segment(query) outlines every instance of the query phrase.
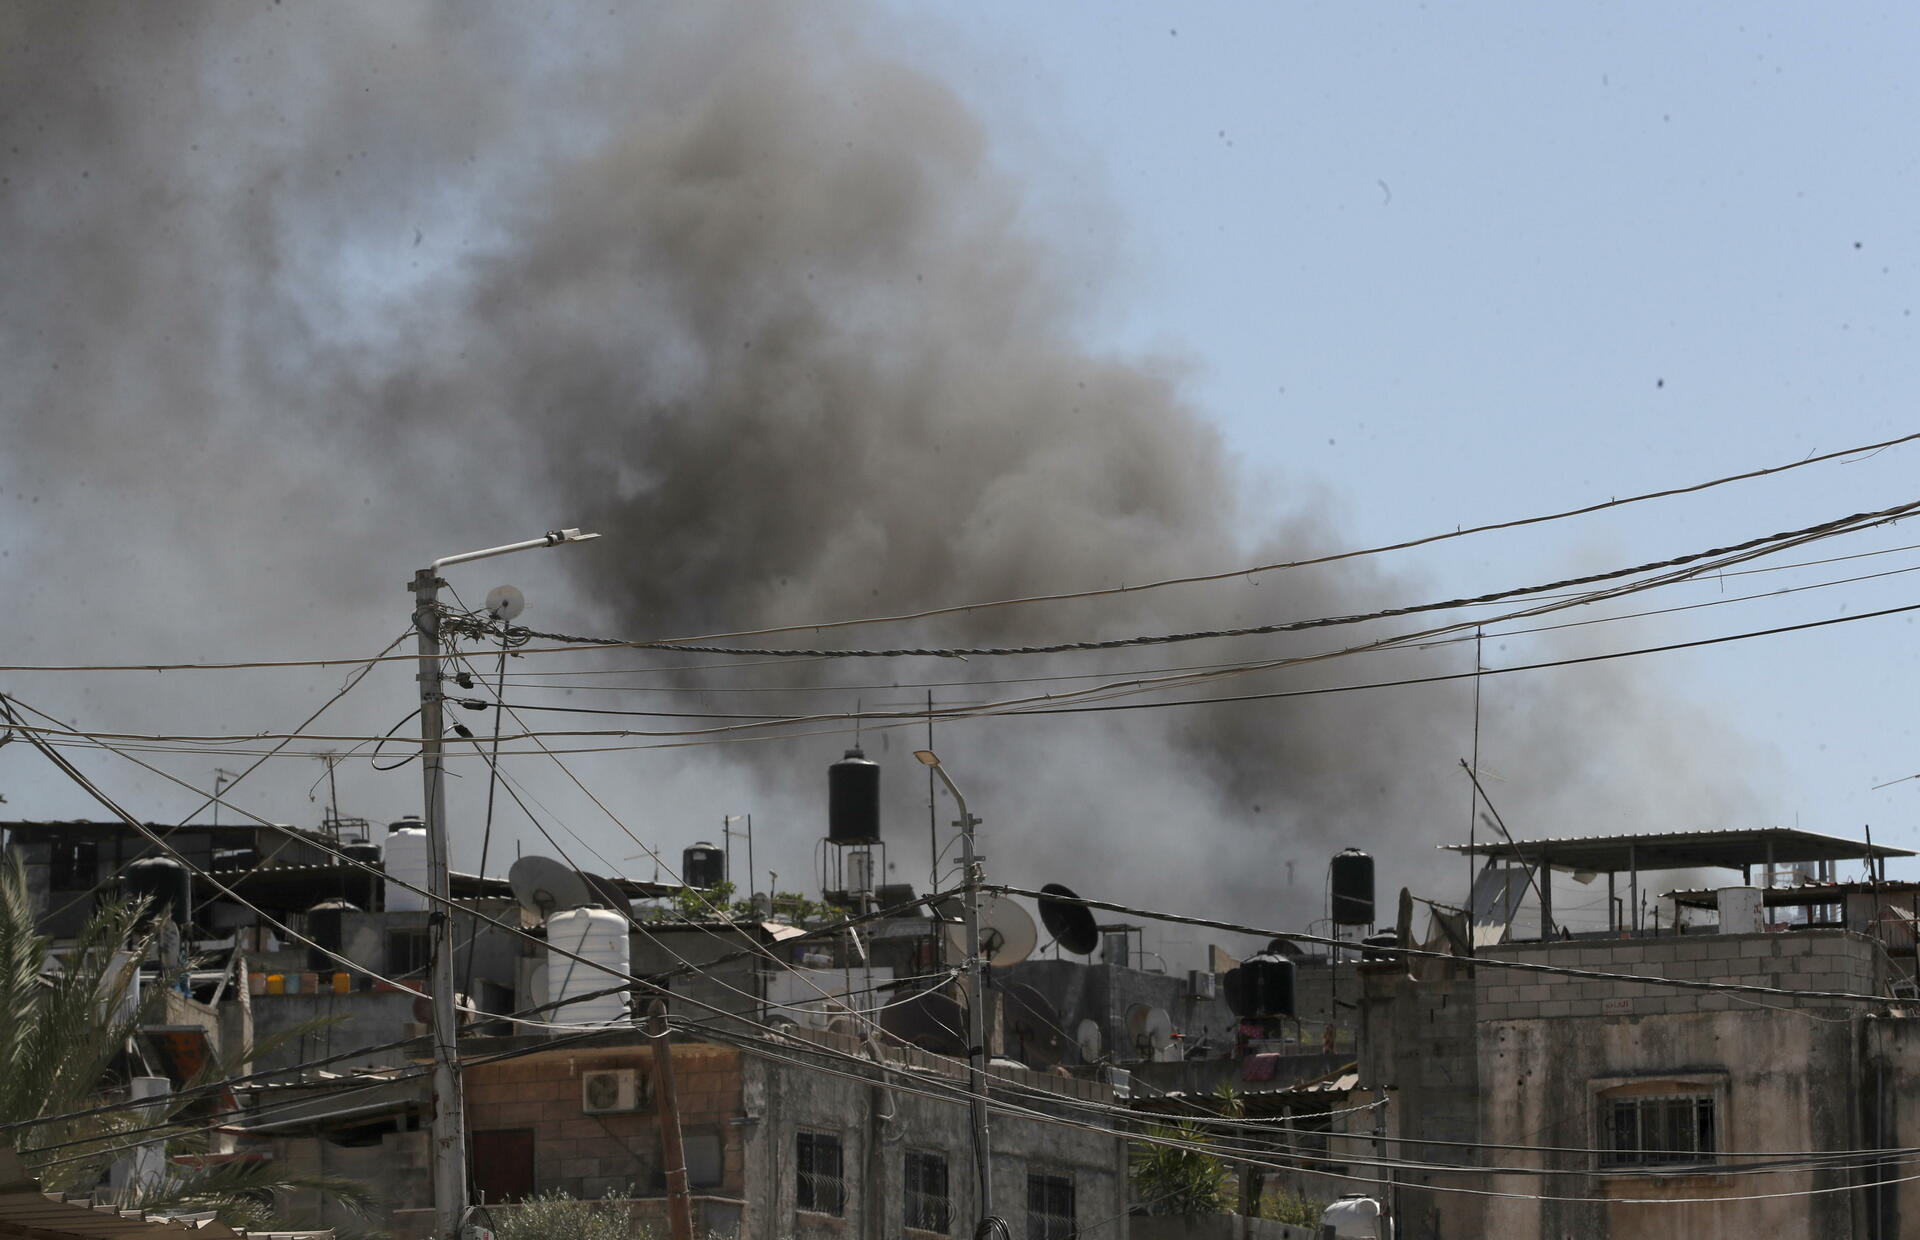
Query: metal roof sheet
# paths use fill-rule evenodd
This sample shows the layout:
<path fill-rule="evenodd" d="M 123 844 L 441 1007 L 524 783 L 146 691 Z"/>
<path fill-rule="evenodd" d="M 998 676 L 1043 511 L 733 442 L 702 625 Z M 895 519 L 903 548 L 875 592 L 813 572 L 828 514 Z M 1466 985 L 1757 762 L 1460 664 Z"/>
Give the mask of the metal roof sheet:
<path fill-rule="evenodd" d="M 1792 828 L 1767 828 L 1576 837 L 1440 845 L 1443 850 L 1479 857 L 1536 864 L 1543 862 L 1559 868 L 1598 873 L 1703 868 L 1739 869 L 1756 865 L 1916 856 L 1915 851 Z"/>
<path fill-rule="evenodd" d="M 1839 902 L 1849 895 L 1864 894 L 1884 897 L 1907 897 L 1920 890 L 1920 883 L 1898 880 L 1795 884 L 1790 886 L 1760 888 L 1764 905 L 1768 907 L 1795 907 Z M 1720 888 L 1675 889 L 1661 895 L 1688 907 L 1717 908 Z"/>

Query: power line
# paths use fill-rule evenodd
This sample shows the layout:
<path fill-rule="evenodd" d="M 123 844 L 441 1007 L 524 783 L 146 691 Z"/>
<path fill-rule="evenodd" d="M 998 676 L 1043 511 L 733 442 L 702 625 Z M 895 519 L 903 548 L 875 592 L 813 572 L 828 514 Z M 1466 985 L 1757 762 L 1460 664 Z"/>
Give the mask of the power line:
<path fill-rule="evenodd" d="M 1230 704 L 1418 685 L 1567 667 L 1729 643 L 1858 622 L 1920 610 L 1919 603 L 1815 621 L 1675 643 L 1471 671 L 1352 684 L 1193 699 L 1073 706 L 1019 706 L 990 710 L 969 707 L 941 708 L 934 713 L 943 718 L 961 719 L 1089 713 Z M 795 723 L 879 721 L 879 726 L 912 726 L 925 721 L 926 710 L 827 712 L 798 716 L 766 716 L 763 723 L 720 728 L 675 730 L 597 729 L 531 731 L 503 736 L 507 742 L 545 738 L 707 737 L 737 731 L 739 726 L 753 727 Z M 256 738 L 104 732 L 15 724 L 16 730 L 43 737 L 85 741 L 104 746 L 105 741 L 186 742 L 217 740 L 275 739 L 279 734 L 262 734 Z M 674 745 L 642 744 L 638 745 L 507 751 L 518 755 L 603 752 L 678 747 Z M 799 733 L 768 737 L 736 737 L 692 743 L 740 743 L 823 733 Z M 365 738 L 309 734 L 295 739 L 337 741 Z"/>
<path fill-rule="evenodd" d="M 1877 452 L 1920 439 L 1919 432 L 1876 443 L 1828 453 L 1685 486 L 1638 494 L 1537 516 L 1452 530 L 1396 543 L 1314 557 L 1242 567 L 1212 573 L 1171 578 L 1123 586 L 1011 598 L 927 609 L 895 615 L 770 627 L 760 629 L 700 635 L 684 642 L 698 642 L 921 620 L 939 616 L 1047 602 L 1069 601 L 1144 592 L 1178 585 L 1202 583 L 1325 564 L 1413 548 L 1490 532 L 1551 522 L 1651 500 L 1695 493 L 1731 483 L 1780 473 L 1849 456 Z M 683 642 L 672 642 L 662 648 L 691 649 Z M 822 652 L 823 657 L 842 657 L 839 652 Z"/>
<path fill-rule="evenodd" d="M 1817 998 L 1859 1003 L 1885 1004 L 1890 996 L 1831 990 L 1795 990 L 1744 983 L 1614 972 L 1493 957 L 1474 956 L 1469 960 L 1476 966 L 1575 977 L 1587 980 L 1649 984 L 1713 992 L 1758 994 L 1795 999 Z M 1340 939 L 1303 932 L 1256 927 L 1219 920 L 1158 911 L 1085 897 L 1072 897 L 1003 884 L 990 884 L 982 890 L 1127 914 L 1160 921 L 1319 946 L 1351 950 L 1353 944 Z M 1410 947 L 1381 948 L 1390 957 L 1430 959 L 1461 963 L 1468 959 L 1449 953 Z"/>
<path fill-rule="evenodd" d="M 1693 564 L 1703 559 L 1873 527 L 1920 509 L 1920 501 L 1911 501 L 1885 509 L 1858 513 L 1795 530 L 1779 532 L 1734 544 L 1628 567 L 1478 595 L 1377 610 L 1373 612 L 1251 626 L 1021 646 L 989 647 L 903 647 L 884 649 L 796 649 L 705 646 L 686 642 L 586 637 L 503 625 L 478 615 L 447 612 L 442 624 L 472 638 L 483 639 L 508 634 L 603 649 L 626 648 L 778 658 L 966 658 L 1056 654 L 1275 634 L 1362 623 L 1434 611 L 1443 611 Z"/>

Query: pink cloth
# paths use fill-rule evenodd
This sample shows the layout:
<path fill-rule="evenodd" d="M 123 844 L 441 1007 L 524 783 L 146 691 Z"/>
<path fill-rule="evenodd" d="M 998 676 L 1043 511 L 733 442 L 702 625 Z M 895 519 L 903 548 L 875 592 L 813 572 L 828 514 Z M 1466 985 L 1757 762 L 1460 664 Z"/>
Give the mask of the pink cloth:
<path fill-rule="evenodd" d="M 1275 1077 L 1281 1057 L 1278 1053 L 1262 1053 L 1247 1056 L 1243 1061 L 1243 1081 L 1262 1082 L 1272 1081 Z"/>

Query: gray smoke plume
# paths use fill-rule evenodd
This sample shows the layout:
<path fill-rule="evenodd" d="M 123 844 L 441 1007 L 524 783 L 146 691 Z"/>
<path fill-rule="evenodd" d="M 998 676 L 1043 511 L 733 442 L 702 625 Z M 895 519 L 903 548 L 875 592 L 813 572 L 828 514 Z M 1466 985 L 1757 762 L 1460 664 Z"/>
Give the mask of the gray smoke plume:
<path fill-rule="evenodd" d="M 355 653 L 400 631 L 405 573 L 431 557 L 578 523 L 608 538 L 499 575 L 547 583 L 527 623 L 644 638 L 758 628 L 1145 580 L 1345 547 L 1311 495 L 1277 528 L 1254 528 L 1219 437 L 1183 397 L 1177 365 L 1099 353 L 1080 336 L 1097 284 L 1057 256 L 1048 234 L 962 97 L 888 56 L 885 22 L 860 8 L 449 6 L 15 4 L 0 11 L 0 332 L 9 648 L 25 661 Z M 1431 861 L 1432 844 L 1465 835 L 1472 688 L 1462 683 L 1237 705 L 937 725 L 936 743 L 987 819 L 993 873 L 1296 926 L 1317 916 L 1326 856 L 1350 842 L 1381 854 L 1385 878 L 1457 900 L 1465 873 Z M 1482 729 L 1506 819 L 1534 835 L 1742 822 L 1745 794 L 1725 788 L 1728 742 L 1619 666 L 1498 681 Z M 605 755 L 581 767 L 642 837 L 676 852 L 722 814 L 756 807 L 760 867 L 800 887 L 823 827 L 824 769 L 849 738 L 821 735 L 765 743 Z M 1212 585 L 770 640 L 771 645 L 992 643 L 1116 636 L 1367 611 L 1441 589 L 1360 561 Z M 791 687 L 782 695 L 508 691 L 520 701 L 711 712 L 914 708 L 922 682 L 1146 669 L 1316 651 L 1396 630 L 1364 630 L 1035 660 L 849 661 L 658 676 L 656 684 Z M 206 680 L 19 681 L 99 727 L 283 728 L 338 685 L 338 671 Z M 905 751 L 923 740 L 919 725 L 862 738 L 886 764 L 895 878 L 926 882 L 925 789 Z M 1224 681 L 1181 697 L 1435 674 L 1471 667 L 1471 648 L 1455 646 Z M 385 818 L 414 805 L 407 778 L 342 767 L 343 799 Z M 339 729 L 379 732 L 404 712 L 412 688 L 396 669 L 372 706 L 349 703 Z M 306 820 L 311 763 L 257 784 L 280 818 Z M 613 861 L 638 852 L 562 786 L 550 794 Z M 943 704 L 1073 687 L 1056 684 L 939 687 Z M 192 801 L 147 783 L 158 818 Z M 712 662 L 632 654 L 597 666 Z M 174 764 L 204 784 L 217 757 Z M 548 727 L 595 726 L 590 716 L 540 715 Z"/>

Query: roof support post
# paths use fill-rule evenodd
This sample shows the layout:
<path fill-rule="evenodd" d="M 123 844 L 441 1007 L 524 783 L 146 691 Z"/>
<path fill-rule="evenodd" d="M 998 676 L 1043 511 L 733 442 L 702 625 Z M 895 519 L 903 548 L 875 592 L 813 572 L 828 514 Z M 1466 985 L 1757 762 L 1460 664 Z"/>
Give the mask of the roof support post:
<path fill-rule="evenodd" d="M 1630 893 L 1631 907 L 1629 915 L 1629 924 L 1634 932 L 1638 933 L 1641 927 L 1641 916 L 1639 902 L 1637 859 L 1637 846 L 1629 843 L 1628 854 L 1630 881 Z"/>
<path fill-rule="evenodd" d="M 1544 850 L 1539 859 L 1540 934 L 1543 941 L 1551 939 L 1554 935 L 1554 928 L 1552 907 L 1551 868 Z"/>

